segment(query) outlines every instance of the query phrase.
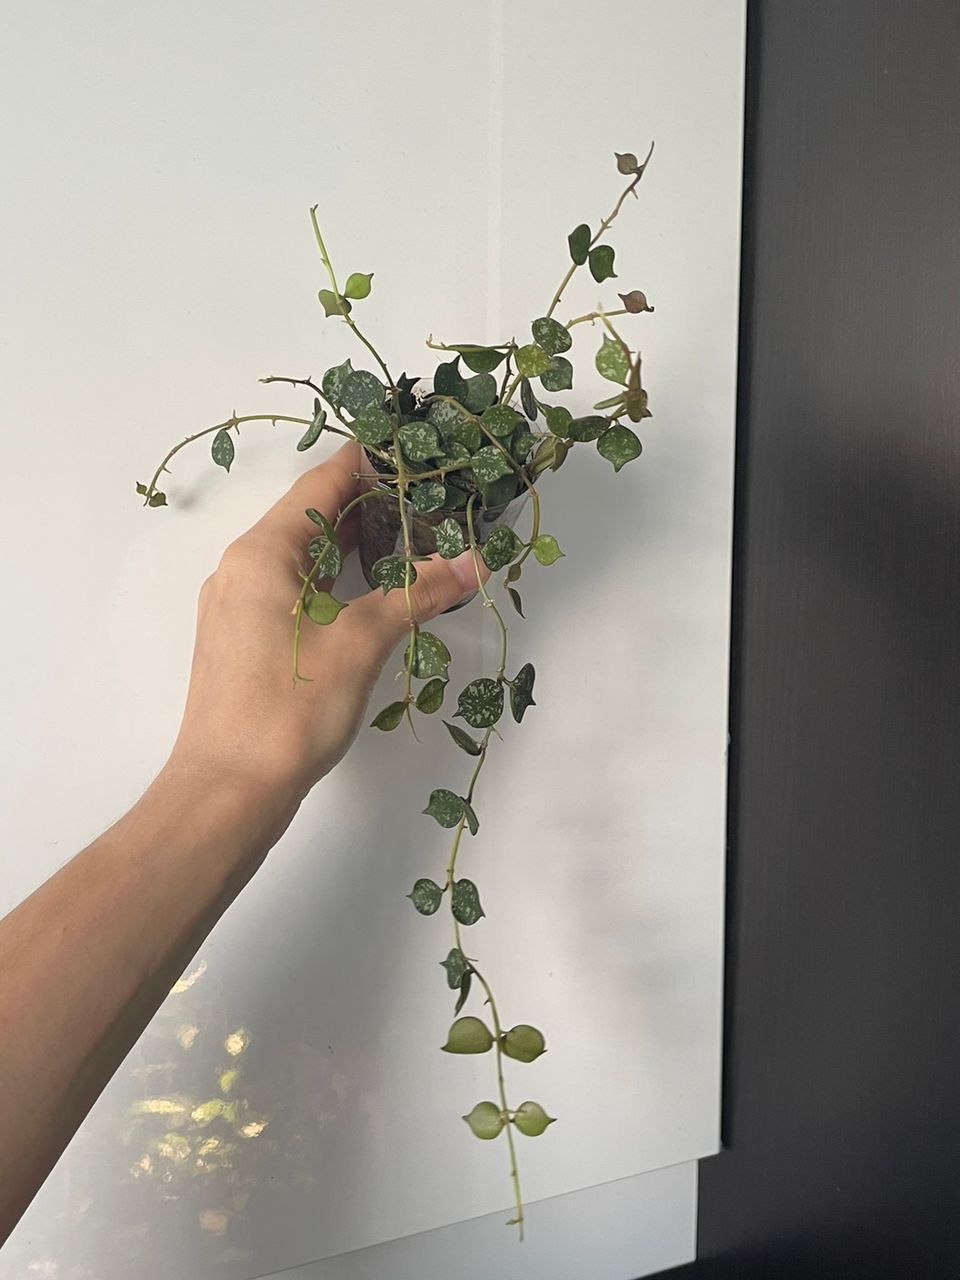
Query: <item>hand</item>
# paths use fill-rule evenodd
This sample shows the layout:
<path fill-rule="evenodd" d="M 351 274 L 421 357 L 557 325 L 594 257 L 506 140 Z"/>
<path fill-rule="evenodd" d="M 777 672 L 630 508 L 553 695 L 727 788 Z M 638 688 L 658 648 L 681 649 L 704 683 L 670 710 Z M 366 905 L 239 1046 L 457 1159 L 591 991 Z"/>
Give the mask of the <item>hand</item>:
<path fill-rule="evenodd" d="M 183 721 L 170 764 L 197 777 L 231 775 L 262 793 L 264 787 L 295 807 L 314 783 L 333 768 L 347 750 L 363 720 L 370 694 L 387 657 L 410 634 L 404 591 L 376 589 L 350 602 L 331 625 L 316 625 L 304 616 L 301 631 L 300 671 L 312 680 L 293 685 L 290 660 L 294 620 L 290 612 L 302 586 L 299 574 L 310 566 L 307 544 L 318 531 L 304 513 L 313 506 L 333 522 L 342 508 L 362 490 L 360 448 L 352 441 L 305 475 L 249 530 L 226 548 L 218 568 L 201 588 L 193 666 Z M 415 620 L 425 623 L 477 589 L 477 571 L 470 551 L 449 562 L 436 555 L 417 565 L 417 579 L 410 589 Z M 340 526 L 345 549 L 356 543 L 357 509 Z"/>

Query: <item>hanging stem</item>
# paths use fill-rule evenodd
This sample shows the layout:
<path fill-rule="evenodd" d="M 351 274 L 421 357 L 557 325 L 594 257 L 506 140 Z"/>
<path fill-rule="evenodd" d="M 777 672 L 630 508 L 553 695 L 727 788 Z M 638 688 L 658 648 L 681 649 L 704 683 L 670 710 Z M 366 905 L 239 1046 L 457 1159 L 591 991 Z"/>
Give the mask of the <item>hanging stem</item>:
<path fill-rule="evenodd" d="M 404 551 L 404 593 L 410 634 L 406 650 L 405 663 L 406 683 L 404 699 L 405 705 L 405 714 L 411 731 L 416 739 L 416 732 L 411 712 L 413 668 L 419 628 L 413 613 L 411 593 L 412 561 L 413 551 L 407 507 L 406 489 L 408 481 L 405 472 L 405 465 L 397 431 L 393 435 L 393 452 L 397 475 L 397 486 Z"/>

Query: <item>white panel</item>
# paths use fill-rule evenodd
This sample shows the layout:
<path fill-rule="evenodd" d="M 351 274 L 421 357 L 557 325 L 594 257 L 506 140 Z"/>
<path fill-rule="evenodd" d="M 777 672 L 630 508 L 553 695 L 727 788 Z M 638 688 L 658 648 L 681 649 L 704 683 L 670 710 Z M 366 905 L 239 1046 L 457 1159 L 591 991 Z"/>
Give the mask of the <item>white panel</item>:
<path fill-rule="evenodd" d="M 428 370 L 422 338 L 518 334 L 549 298 L 564 268 L 567 231 L 607 211 L 620 186 L 609 153 L 657 141 L 656 160 L 617 228 L 619 288 L 644 287 L 658 310 L 635 320 L 653 407 L 643 458 L 614 479 L 596 457 L 576 458 L 544 488 L 545 525 L 568 551 L 564 562 L 525 578 L 526 622 L 511 629 L 516 656 L 538 664 L 537 707 L 491 758 L 478 799 L 483 830 L 467 852 L 489 916 L 472 933 L 510 1021 L 534 1020 L 547 1031 L 550 1053 L 511 1074 L 510 1091 L 540 1098 L 561 1121 L 521 1151 L 526 1195 L 538 1201 L 708 1154 L 718 1148 L 727 643 L 741 131 L 742 0 L 603 0 L 574 21 L 547 4 L 245 2 L 75 5 L 40 0 L 8 14 L 0 72 L 4 175 L 1 417 L 8 479 L 1 511 L 11 618 L 0 633 L 3 687 L 2 904 L 10 907 L 134 800 L 166 755 L 185 694 L 197 588 L 226 541 L 251 522 L 304 465 L 282 427 L 245 429 L 229 479 L 200 452 L 177 460 L 167 511 L 141 512 L 131 489 L 175 438 L 230 414 L 303 405 L 290 390 L 258 386 L 265 373 L 316 374 L 354 350 L 314 301 L 321 278 L 306 213 L 319 200 L 329 246 L 342 269 L 376 272 L 365 314 L 381 345 L 412 373 Z M 191 986 L 171 996 L 112 1083 L 0 1259 L 0 1278 L 239 1280 L 501 1210 L 510 1200 L 501 1145 L 475 1143 L 457 1117 L 491 1091 L 490 1065 L 437 1054 L 451 1008 L 437 963 L 450 944 L 442 918 L 420 919 L 403 899 L 415 877 L 441 868 L 445 842 L 418 810 L 430 787 L 463 781 L 438 725 L 419 749 L 369 732 L 304 806 L 293 828 L 199 953 Z M 267 1123 L 221 1166 L 200 1145 L 215 1132 L 182 1119 L 239 1063 L 234 1095 Z M 489 662 L 493 638 L 462 613 L 439 623 L 464 681 Z M 578 404 L 592 403 L 592 336 L 580 332 Z M 131 1112 L 147 1098 L 173 1099 L 173 1119 Z M 589 282 L 570 294 L 574 312 L 597 301 Z M 224 1039 L 241 1027 L 250 1044 L 232 1059 Z M 524 804 L 511 803 L 511 771 L 522 768 Z M 189 1141 L 182 1160 L 166 1132 Z"/>
<path fill-rule="evenodd" d="M 489 1215 L 272 1275 L 261 1280 L 422 1280 L 426 1277 L 455 1276 L 457 1280 L 529 1280 L 531 1276 L 562 1280 L 580 1280 L 596 1276 L 608 1280 L 638 1280 L 695 1260 L 697 1164 L 690 1162 L 539 1202 L 529 1207 L 530 1237 L 519 1248 L 511 1233 L 501 1230 L 503 1215 Z"/>

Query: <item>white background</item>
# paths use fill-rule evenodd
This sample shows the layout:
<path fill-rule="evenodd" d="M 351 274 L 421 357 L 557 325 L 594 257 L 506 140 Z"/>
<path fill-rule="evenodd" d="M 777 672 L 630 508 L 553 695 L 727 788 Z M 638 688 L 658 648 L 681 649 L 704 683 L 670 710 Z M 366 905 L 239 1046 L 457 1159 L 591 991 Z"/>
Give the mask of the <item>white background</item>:
<path fill-rule="evenodd" d="M 618 281 L 572 285 L 561 319 L 639 286 L 657 307 L 623 326 L 642 353 L 653 418 L 643 424 L 644 456 L 618 475 L 584 449 L 544 485 L 544 524 L 568 553 L 558 565 L 524 575 L 526 621 L 510 628 L 515 664 L 536 662 L 538 705 L 491 756 L 478 795 L 482 834 L 467 846 L 463 872 L 478 880 L 488 917 L 470 933 L 508 1019 L 544 1028 L 551 1052 L 509 1076 L 512 1096 L 537 1098 L 560 1119 L 540 1141 L 520 1141 L 524 1188 L 531 1202 L 705 1156 L 718 1148 L 726 699 L 743 54 L 743 0 L 605 0 L 587 7 L 443 3 L 40 3 L 8 13 L 2 62 L 2 404 L 6 620 L 0 639 L 3 672 L 1 909 L 9 908 L 135 800 L 167 754 L 185 694 L 197 588 L 227 540 L 246 527 L 304 466 L 294 427 L 248 426 L 230 477 L 212 467 L 204 445 L 180 455 L 168 485 L 171 510 L 141 511 L 133 492 L 173 441 L 234 411 L 309 413 L 310 398 L 256 382 L 265 374 L 315 375 L 359 350 L 315 302 L 323 280 L 306 212 L 316 202 L 337 269 L 376 272 L 363 319 L 396 366 L 428 374 L 427 332 L 455 341 L 503 340 L 544 310 L 567 264 L 567 232 L 608 212 L 622 186 L 611 152 L 658 146 L 648 174 L 615 227 Z M 457 1060 L 438 1053 L 452 1009 L 438 962 L 451 944 L 443 915 L 425 921 L 403 900 L 415 877 L 442 871 L 446 837 L 418 812 L 433 785 L 462 786 L 470 765 L 452 754 L 438 722 L 423 744 L 370 732 L 304 806 L 294 826 L 198 955 L 190 988 L 171 996 L 94 1111 L 0 1259 L 0 1277 L 163 1280 L 204 1275 L 240 1280 L 503 1209 L 511 1200 L 502 1145 L 475 1142 L 457 1117 L 492 1091 L 492 1060 Z M 221 1129 L 184 1120 L 230 1065 L 242 1069 L 232 1091 L 259 1125 L 222 1169 L 197 1153 Z M 456 655 L 457 683 L 488 667 L 494 640 L 473 609 L 437 624 Z M 607 393 L 591 366 L 600 334 L 578 327 L 576 412 Z M 159 1097 L 181 1111 L 138 1116 L 137 1105 Z M 165 1133 L 190 1143 L 180 1159 Z"/>

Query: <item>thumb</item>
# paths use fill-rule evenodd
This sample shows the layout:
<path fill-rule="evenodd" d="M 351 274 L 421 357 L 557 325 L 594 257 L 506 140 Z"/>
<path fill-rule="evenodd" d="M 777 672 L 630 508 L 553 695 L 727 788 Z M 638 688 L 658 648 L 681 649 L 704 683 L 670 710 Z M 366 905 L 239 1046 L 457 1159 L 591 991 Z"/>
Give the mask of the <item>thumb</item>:
<path fill-rule="evenodd" d="M 416 578 L 410 588 L 410 605 L 416 623 L 426 623 L 478 591 L 478 578 L 485 583 L 490 578 L 490 572 L 480 555 L 468 550 L 448 561 L 437 554 L 415 564 Z M 380 587 L 351 603 L 355 621 L 362 613 L 364 624 L 372 628 L 382 637 L 385 647 L 390 649 L 410 631 L 406 595 L 402 588 L 395 588 L 384 594 Z"/>

